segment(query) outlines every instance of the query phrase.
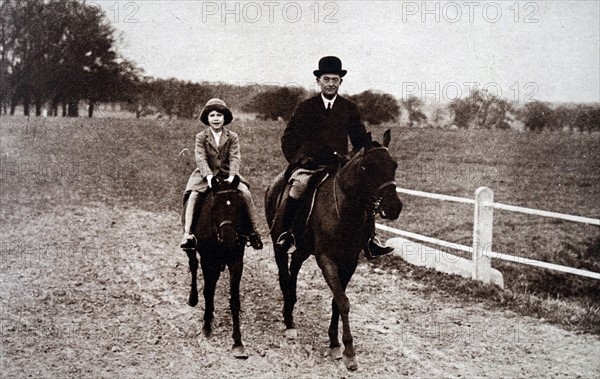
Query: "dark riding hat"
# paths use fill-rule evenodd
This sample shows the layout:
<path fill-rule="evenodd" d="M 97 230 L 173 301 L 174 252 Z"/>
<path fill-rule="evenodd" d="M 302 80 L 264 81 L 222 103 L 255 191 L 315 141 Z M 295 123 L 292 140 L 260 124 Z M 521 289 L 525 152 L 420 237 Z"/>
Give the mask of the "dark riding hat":
<path fill-rule="evenodd" d="M 342 69 L 342 63 L 340 59 L 334 56 L 327 56 L 319 59 L 319 69 L 314 71 L 313 70 L 314 75 L 318 78 L 324 74 L 336 74 L 342 77 L 346 75 L 347 71 Z"/>
<path fill-rule="evenodd" d="M 201 122 L 205 124 L 205 125 L 209 125 L 208 116 L 212 111 L 216 111 L 224 115 L 224 125 L 228 125 L 232 120 L 233 118 L 231 110 L 227 107 L 226 103 L 222 100 L 217 98 L 209 99 L 204 107 L 201 112 L 200 117 Z"/>

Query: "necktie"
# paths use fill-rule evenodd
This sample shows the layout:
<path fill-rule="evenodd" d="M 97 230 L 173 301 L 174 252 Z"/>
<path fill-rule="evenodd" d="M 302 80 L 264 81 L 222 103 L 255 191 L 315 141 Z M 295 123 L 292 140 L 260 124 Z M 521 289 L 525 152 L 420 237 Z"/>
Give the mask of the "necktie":
<path fill-rule="evenodd" d="M 328 102 L 327 104 L 326 113 L 329 114 L 331 110 L 331 102 Z"/>

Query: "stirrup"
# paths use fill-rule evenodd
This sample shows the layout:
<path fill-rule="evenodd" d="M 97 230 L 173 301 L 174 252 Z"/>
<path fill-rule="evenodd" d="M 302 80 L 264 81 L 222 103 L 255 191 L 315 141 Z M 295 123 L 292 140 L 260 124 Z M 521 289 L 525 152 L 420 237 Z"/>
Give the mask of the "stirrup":
<path fill-rule="evenodd" d="M 276 242 L 275 245 L 276 248 L 286 250 L 296 245 L 296 242 L 294 234 L 289 231 L 288 231 L 281 233 Z"/>

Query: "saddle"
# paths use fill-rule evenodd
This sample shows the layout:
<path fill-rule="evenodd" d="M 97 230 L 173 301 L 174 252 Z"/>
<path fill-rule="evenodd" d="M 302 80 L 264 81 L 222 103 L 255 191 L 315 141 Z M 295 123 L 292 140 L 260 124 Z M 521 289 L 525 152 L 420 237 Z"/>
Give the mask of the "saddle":
<path fill-rule="evenodd" d="M 314 174 L 309 181 L 306 191 L 302 196 L 294 222 L 293 228 L 297 231 L 301 230 L 307 225 L 313 210 L 316 196 L 319 188 L 325 180 L 329 177 L 330 173 L 326 169 L 322 169 Z M 275 219 L 282 217 L 284 201 L 288 197 L 291 186 L 285 175 L 281 175 L 277 184 L 275 185 L 279 188 L 276 208 Z"/>

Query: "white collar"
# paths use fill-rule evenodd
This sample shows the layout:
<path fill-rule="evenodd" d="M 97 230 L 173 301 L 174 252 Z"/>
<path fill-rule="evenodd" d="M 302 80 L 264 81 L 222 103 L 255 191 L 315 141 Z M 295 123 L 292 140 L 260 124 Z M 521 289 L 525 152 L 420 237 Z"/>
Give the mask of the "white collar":
<path fill-rule="evenodd" d="M 220 138 L 222 134 L 223 130 L 223 127 L 219 132 L 215 132 L 212 128 L 210 128 L 210 132 L 211 132 L 214 138 L 217 145 L 218 146 L 220 142 Z"/>
<path fill-rule="evenodd" d="M 327 104 L 330 103 L 331 103 L 331 107 L 333 107 L 334 103 L 337 98 L 337 94 L 335 95 L 333 99 L 330 100 L 324 97 L 324 96 L 321 92 L 321 98 L 322 98 L 325 109 L 327 109 Z"/>

